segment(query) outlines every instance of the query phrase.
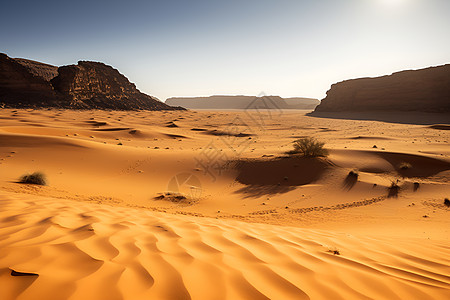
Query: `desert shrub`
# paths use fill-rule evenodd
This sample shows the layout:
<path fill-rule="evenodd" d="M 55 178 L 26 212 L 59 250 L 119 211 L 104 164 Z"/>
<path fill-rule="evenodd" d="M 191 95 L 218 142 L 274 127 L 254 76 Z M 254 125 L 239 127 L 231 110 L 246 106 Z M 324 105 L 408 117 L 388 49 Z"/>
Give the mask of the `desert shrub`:
<path fill-rule="evenodd" d="M 335 255 L 340 255 L 340 251 L 336 248 L 332 249 L 328 249 L 327 253 L 328 252 L 331 253 Z"/>
<path fill-rule="evenodd" d="M 346 177 L 344 181 L 344 188 L 348 189 L 349 190 L 355 185 L 358 180 L 359 174 L 357 171 L 350 171 Z"/>
<path fill-rule="evenodd" d="M 326 156 L 328 155 L 328 151 L 324 148 L 325 143 L 323 142 L 317 141 L 315 138 L 311 137 L 305 137 L 295 140 L 293 143 L 294 149 L 293 153 L 296 153 L 301 154 L 305 157 L 313 157 Z"/>
<path fill-rule="evenodd" d="M 20 183 L 29 184 L 43 185 L 47 185 L 47 180 L 45 174 L 44 174 L 41 172 L 35 172 L 31 174 L 26 174 L 21 176 L 19 180 Z"/>
<path fill-rule="evenodd" d="M 403 170 L 407 170 L 412 168 L 412 165 L 411 164 L 406 162 L 402 162 L 401 164 L 400 162 L 399 169 Z"/>
<path fill-rule="evenodd" d="M 388 189 L 388 197 L 398 197 L 399 189 L 400 191 L 400 186 L 398 184 L 398 180 L 396 181 L 392 181 L 390 187 Z"/>
<path fill-rule="evenodd" d="M 356 178 L 356 180 L 359 176 L 359 173 L 356 171 L 351 171 L 348 173 L 348 177 Z"/>

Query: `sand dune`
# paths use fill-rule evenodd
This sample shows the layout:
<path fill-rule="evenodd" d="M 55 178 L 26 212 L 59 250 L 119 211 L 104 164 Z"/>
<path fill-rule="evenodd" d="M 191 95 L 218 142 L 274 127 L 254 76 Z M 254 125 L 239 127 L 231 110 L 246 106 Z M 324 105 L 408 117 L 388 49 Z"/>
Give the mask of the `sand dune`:
<path fill-rule="evenodd" d="M 398 239 L 351 235 L 330 231 L 310 230 L 288 227 L 230 221 L 174 215 L 127 208 L 122 208 L 37 197 L 32 198 L 1 193 L 1 231 L 0 280 L 4 283 L 0 293 L 2 299 L 178 299 L 339 299 L 359 298 L 392 299 L 435 299 L 449 296 L 450 278 L 449 274 L 448 243 L 431 240 L 421 246 L 414 238 Z M 11 270 L 37 274 L 38 276 L 10 276 Z"/>
<path fill-rule="evenodd" d="M 0 299 L 368 299 L 447 299 L 450 295 L 450 243 L 449 208 L 444 203 L 450 192 L 450 167 L 449 132 L 443 124 L 436 127 L 368 121 L 340 120 L 308 117 L 298 110 L 263 116 L 258 112 L 143 112 L 40 110 L 3 110 L 0 116 Z M 311 135 L 325 142 L 330 154 L 327 158 L 301 158 L 288 155 L 294 139 Z M 26 172 L 43 171 L 48 177 L 48 186 L 25 185 L 16 182 Z M 399 187 L 395 196 L 389 190 L 393 181 Z"/>

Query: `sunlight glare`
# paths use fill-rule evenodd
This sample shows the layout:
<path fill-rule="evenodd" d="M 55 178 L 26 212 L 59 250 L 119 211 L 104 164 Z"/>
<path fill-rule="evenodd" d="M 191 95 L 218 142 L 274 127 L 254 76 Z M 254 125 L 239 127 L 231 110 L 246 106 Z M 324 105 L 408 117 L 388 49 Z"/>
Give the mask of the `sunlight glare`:
<path fill-rule="evenodd" d="M 407 0 L 379 0 L 383 5 L 392 7 L 399 6 L 407 2 Z"/>

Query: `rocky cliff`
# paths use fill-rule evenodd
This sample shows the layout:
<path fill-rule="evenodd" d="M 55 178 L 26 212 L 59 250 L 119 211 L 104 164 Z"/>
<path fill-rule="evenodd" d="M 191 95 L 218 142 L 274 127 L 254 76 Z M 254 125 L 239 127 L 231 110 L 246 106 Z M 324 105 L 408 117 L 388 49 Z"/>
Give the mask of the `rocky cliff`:
<path fill-rule="evenodd" d="M 11 58 L 4 54 L 0 54 L 0 107 L 23 108 L 33 108 L 52 107 L 72 109 L 102 109 L 125 110 L 175 110 L 184 108 L 169 106 L 152 97 L 140 92 L 128 79 L 117 70 L 103 63 L 82 61 L 75 65 L 56 67 L 24 59 L 17 59 Z"/>
<path fill-rule="evenodd" d="M 21 58 L 14 58 L 14 60 L 22 65 L 27 68 L 29 72 L 36 76 L 41 77 L 45 80 L 49 81 L 58 75 L 58 67 L 51 65 L 39 62 Z"/>
<path fill-rule="evenodd" d="M 0 53 L 0 107 L 23 107 L 25 108 L 38 106 L 55 106 L 58 104 L 60 96 L 54 90 L 50 83 L 41 77 L 33 74 L 26 67 L 19 63 L 14 59 L 10 58 L 6 55 Z"/>
<path fill-rule="evenodd" d="M 215 96 L 203 97 L 180 97 L 168 98 L 165 103 L 169 105 L 176 105 L 192 109 L 255 109 L 259 108 L 280 109 L 314 109 L 319 103 L 318 99 L 305 98 L 282 98 L 278 96 L 265 96 L 261 97 L 237 95 L 213 95 Z"/>
<path fill-rule="evenodd" d="M 442 65 L 444 66 L 433 67 L 417 70 L 401 71 L 391 75 L 373 78 L 363 78 L 343 81 L 332 85 L 326 96 L 316 108 L 315 112 L 377 111 L 415 111 L 438 112 L 450 112 L 450 65 Z"/>
<path fill-rule="evenodd" d="M 114 109 L 125 110 L 143 109 L 150 110 L 165 110 L 173 108 L 139 91 L 134 84 L 130 82 L 126 77 L 110 66 L 97 62 L 81 61 L 76 65 L 65 66 L 58 68 L 58 76 L 52 79 L 51 83 L 55 90 L 66 97 L 70 104 L 70 106 L 82 108 Z"/>

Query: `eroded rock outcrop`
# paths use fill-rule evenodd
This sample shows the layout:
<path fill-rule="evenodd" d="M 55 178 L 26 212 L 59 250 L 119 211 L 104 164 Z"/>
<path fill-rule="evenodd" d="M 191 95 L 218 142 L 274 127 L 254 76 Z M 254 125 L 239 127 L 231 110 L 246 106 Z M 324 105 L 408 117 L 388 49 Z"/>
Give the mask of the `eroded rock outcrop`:
<path fill-rule="evenodd" d="M 32 74 L 29 69 L 19 63 L 14 59 L 0 53 L 0 107 L 21 107 L 25 108 L 32 107 L 54 106 L 58 105 L 60 97 L 54 90 L 50 83 L 43 78 Z"/>
<path fill-rule="evenodd" d="M 134 84 L 130 82 L 126 77 L 110 66 L 97 62 L 80 61 L 77 65 L 63 66 L 58 69 L 58 76 L 52 79 L 51 82 L 55 90 L 66 97 L 72 107 L 129 110 L 139 109 L 154 110 L 160 110 L 175 109 L 139 91 Z"/>
<path fill-rule="evenodd" d="M 316 107 L 315 112 L 333 112 L 362 111 L 366 112 L 375 111 L 413 111 L 436 112 L 450 112 L 450 65 L 442 65 L 444 66 L 433 67 L 417 70 L 411 70 L 398 72 L 391 75 L 373 78 L 363 78 L 343 81 L 332 85 L 331 89 L 327 92 L 327 96 L 322 100 L 320 105 Z"/>
<path fill-rule="evenodd" d="M 45 80 L 49 81 L 58 75 L 58 67 L 56 66 L 51 65 L 31 60 L 20 58 L 14 58 L 14 60 L 27 68 L 29 72 L 36 76 L 41 77 Z"/>
<path fill-rule="evenodd" d="M 33 108 L 52 107 L 72 109 L 102 109 L 125 110 L 173 110 L 184 109 L 179 107 L 172 107 L 154 98 L 139 91 L 136 86 L 117 70 L 103 63 L 95 62 L 80 61 L 77 65 L 64 66 L 59 68 L 49 65 L 24 59 L 17 59 L 11 58 L 4 54 L 0 54 L 0 107 L 21 108 Z"/>

